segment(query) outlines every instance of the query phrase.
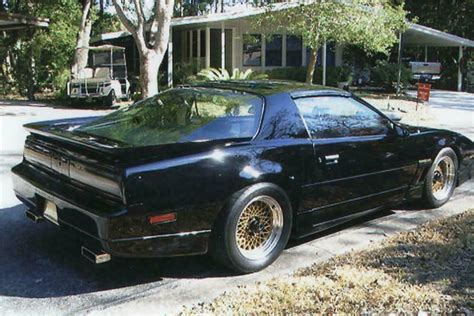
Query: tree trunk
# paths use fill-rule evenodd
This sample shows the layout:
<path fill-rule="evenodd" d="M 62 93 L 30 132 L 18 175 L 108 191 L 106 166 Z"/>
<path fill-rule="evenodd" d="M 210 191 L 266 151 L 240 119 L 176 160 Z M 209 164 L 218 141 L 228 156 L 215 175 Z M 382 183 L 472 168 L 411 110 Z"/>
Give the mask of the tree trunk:
<path fill-rule="evenodd" d="M 126 15 L 121 5 L 117 0 L 113 0 L 114 7 L 121 22 L 132 35 L 134 39 L 140 55 L 140 83 L 142 94 L 142 98 L 150 97 L 158 93 L 158 73 L 160 65 L 166 52 L 170 33 L 170 25 L 173 13 L 174 5 L 174 0 L 155 0 L 155 15 L 151 25 L 157 26 L 151 28 L 149 36 L 151 41 L 147 39 L 145 30 L 147 23 L 144 16 L 142 3 L 138 0 L 134 0 L 136 22 L 132 22 Z"/>
<path fill-rule="evenodd" d="M 317 58 L 318 48 L 315 48 L 311 50 L 310 57 L 307 67 L 306 79 L 306 83 L 312 84 L 313 82 L 314 73 L 316 64 L 317 62 Z"/>
<path fill-rule="evenodd" d="M 91 0 L 86 0 L 84 4 L 82 14 L 80 28 L 78 33 L 76 49 L 75 52 L 72 66 L 71 68 L 73 77 L 78 77 L 82 71 L 87 65 L 88 57 L 88 49 L 83 48 L 89 46 L 91 32 L 92 22 L 89 18 L 90 9 L 91 5 Z"/>
<path fill-rule="evenodd" d="M 164 57 L 157 54 L 152 51 L 149 51 L 144 53 L 140 53 L 140 83 L 142 95 L 142 98 L 147 98 L 156 95 L 158 92 L 158 77 L 159 67 L 163 58 Z"/>

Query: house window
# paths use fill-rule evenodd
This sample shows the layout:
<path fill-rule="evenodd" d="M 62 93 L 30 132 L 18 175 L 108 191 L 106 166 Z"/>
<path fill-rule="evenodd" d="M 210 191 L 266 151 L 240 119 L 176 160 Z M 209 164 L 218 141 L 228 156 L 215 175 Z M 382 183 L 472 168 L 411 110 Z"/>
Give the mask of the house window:
<path fill-rule="evenodd" d="M 265 65 L 268 66 L 281 66 L 282 64 L 282 36 L 280 35 L 272 35 L 266 42 L 266 50 L 265 48 L 266 60 Z"/>
<path fill-rule="evenodd" d="M 243 34 L 243 66 L 261 66 L 262 62 L 261 61 L 262 57 L 261 38 L 261 34 Z"/>
<path fill-rule="evenodd" d="M 286 45 L 286 50 L 287 48 L 286 57 L 286 65 L 289 66 L 301 66 L 302 64 L 302 38 L 299 36 L 289 35 L 287 36 Z"/>

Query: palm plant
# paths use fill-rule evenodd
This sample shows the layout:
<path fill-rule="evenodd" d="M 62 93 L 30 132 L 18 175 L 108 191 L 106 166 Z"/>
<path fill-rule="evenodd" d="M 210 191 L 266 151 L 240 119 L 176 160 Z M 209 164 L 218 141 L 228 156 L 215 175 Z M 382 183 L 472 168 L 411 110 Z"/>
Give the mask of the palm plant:
<path fill-rule="evenodd" d="M 235 67 L 231 75 L 226 69 L 218 68 L 220 69 L 214 68 L 208 68 L 200 71 L 197 75 L 198 78 L 203 80 L 210 81 L 215 81 L 238 80 L 258 80 L 267 79 L 268 75 L 264 73 L 257 73 L 250 69 L 245 70 L 247 71 L 242 71 Z"/>

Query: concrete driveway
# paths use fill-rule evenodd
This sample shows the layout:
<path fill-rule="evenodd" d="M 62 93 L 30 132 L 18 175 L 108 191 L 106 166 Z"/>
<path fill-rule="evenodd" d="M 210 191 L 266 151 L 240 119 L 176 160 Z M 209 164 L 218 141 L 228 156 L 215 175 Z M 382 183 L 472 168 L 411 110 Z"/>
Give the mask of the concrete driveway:
<path fill-rule="evenodd" d="M 430 112 L 435 116 L 435 127 L 449 129 L 457 131 L 474 140 L 474 94 L 472 93 L 435 90 L 431 92 L 429 103 Z M 409 96 L 416 97 L 417 91 L 407 91 Z"/>
<path fill-rule="evenodd" d="M 469 182 L 457 189 L 454 198 L 443 207 L 435 210 L 420 210 L 413 206 L 405 206 L 399 210 L 388 210 L 375 216 L 362 218 L 330 231 L 290 244 L 281 257 L 271 266 L 262 272 L 243 276 L 237 276 L 215 265 L 205 256 L 164 259 L 114 259 L 108 264 L 100 266 L 92 265 L 80 256 L 81 242 L 49 223 L 33 224 L 25 219 L 23 213 L 24 209 L 12 194 L 9 169 L 20 160 L 25 135 L 20 126 L 27 122 L 62 117 L 100 115 L 108 111 L 52 109 L 43 105 L 35 106 L 24 104 L 4 104 L 0 103 L 0 122 L 1 138 L 0 169 L 1 174 L 0 203 L 0 314 L 45 314 L 50 315 L 95 313 L 116 314 L 122 313 L 139 314 L 145 313 L 174 314 L 183 306 L 209 300 L 226 291 L 236 289 L 239 284 L 252 284 L 256 281 L 291 274 L 295 269 L 326 260 L 334 255 L 366 247 L 372 243 L 404 230 L 414 229 L 418 225 L 430 219 L 457 214 L 474 205 L 474 181 Z M 452 125 L 457 130 L 472 130 L 473 124 L 460 118 L 461 123 Z M 445 109 L 449 112 L 461 109 Z"/>

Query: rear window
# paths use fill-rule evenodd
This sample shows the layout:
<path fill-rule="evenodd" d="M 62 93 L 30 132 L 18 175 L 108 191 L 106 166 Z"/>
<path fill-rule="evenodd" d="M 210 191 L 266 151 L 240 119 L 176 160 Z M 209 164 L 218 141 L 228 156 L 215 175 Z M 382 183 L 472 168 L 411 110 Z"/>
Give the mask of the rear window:
<path fill-rule="evenodd" d="M 262 99 L 255 95 L 247 93 L 220 89 L 198 88 L 183 88 L 179 89 L 172 89 L 110 114 L 76 129 L 75 132 L 88 134 L 97 137 L 113 140 L 133 146 L 144 146 L 184 142 L 197 142 L 227 139 L 241 139 L 252 138 L 257 131 L 262 111 Z"/>

